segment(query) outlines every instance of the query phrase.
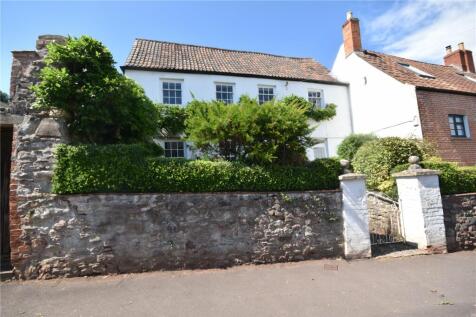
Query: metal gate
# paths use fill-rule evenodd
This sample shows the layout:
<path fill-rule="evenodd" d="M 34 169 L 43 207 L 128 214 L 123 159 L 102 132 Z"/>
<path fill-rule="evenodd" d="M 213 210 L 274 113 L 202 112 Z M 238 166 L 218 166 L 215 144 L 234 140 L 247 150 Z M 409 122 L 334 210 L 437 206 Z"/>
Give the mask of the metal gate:
<path fill-rule="evenodd" d="M 380 245 L 405 242 L 404 235 L 402 229 L 401 216 L 398 203 L 380 193 L 368 192 L 367 194 L 367 198 L 369 214 L 369 225 L 371 245 Z"/>

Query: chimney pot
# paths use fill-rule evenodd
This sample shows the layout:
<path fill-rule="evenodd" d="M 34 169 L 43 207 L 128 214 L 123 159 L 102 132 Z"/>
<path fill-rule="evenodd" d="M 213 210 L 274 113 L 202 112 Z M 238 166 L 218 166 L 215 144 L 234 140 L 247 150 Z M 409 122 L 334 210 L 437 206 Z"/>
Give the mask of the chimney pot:
<path fill-rule="evenodd" d="M 465 49 L 464 46 L 464 42 L 462 42 L 458 44 L 458 48 L 461 50 L 464 50 Z"/>
<path fill-rule="evenodd" d="M 346 13 L 346 17 L 347 21 L 351 20 L 353 17 L 352 11 L 347 11 Z"/>
<path fill-rule="evenodd" d="M 446 51 L 446 54 L 450 54 L 452 52 L 452 48 L 451 45 L 449 45 L 445 47 Z"/>

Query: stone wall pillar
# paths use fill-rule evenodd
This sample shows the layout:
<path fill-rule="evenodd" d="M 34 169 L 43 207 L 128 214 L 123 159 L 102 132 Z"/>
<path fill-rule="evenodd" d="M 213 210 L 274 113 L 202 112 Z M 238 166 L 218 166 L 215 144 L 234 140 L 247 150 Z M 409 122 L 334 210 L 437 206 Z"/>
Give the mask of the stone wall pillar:
<path fill-rule="evenodd" d="M 407 242 L 417 244 L 419 249 L 430 249 L 435 253 L 446 252 L 446 242 L 443 210 L 438 177 L 439 171 L 423 169 L 418 165 L 419 158 L 412 156 L 409 160 L 412 164 L 408 170 L 391 175 L 396 178 L 398 190 L 402 221 L 403 233 Z"/>
<path fill-rule="evenodd" d="M 369 227 L 369 220 L 366 196 L 365 176 L 361 174 L 348 173 L 340 176 L 340 185 L 343 197 L 343 209 L 345 252 L 345 257 L 349 259 L 366 258 L 371 256 L 371 249 Z"/>

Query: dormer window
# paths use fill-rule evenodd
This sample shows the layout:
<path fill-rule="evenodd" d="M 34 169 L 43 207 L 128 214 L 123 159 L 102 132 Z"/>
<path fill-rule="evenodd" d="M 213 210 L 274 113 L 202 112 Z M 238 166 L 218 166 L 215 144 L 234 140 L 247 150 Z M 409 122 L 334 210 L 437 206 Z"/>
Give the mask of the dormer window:
<path fill-rule="evenodd" d="M 435 78 L 434 76 L 419 69 L 411 65 L 404 63 L 397 63 L 401 66 L 417 74 L 421 77 L 424 78 L 434 79 Z"/>
<path fill-rule="evenodd" d="M 463 75 L 464 77 L 465 78 L 471 81 L 476 83 L 476 78 L 468 76 L 469 75 Z"/>

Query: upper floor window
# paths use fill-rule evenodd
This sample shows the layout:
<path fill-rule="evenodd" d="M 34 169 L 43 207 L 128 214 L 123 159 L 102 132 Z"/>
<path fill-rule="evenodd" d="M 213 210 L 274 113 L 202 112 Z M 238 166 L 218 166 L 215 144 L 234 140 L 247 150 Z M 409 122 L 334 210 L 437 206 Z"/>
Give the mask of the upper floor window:
<path fill-rule="evenodd" d="M 456 137 L 468 137 L 467 126 L 467 124 L 465 116 L 463 115 L 449 114 L 451 115 L 448 115 L 449 122 L 451 134 L 451 136 Z"/>
<path fill-rule="evenodd" d="M 233 103 L 233 85 L 231 84 L 216 84 L 216 100 L 224 102 L 225 104 L 229 104 Z"/>
<path fill-rule="evenodd" d="M 164 104 L 181 105 L 182 103 L 182 83 L 178 82 L 164 81 L 163 83 L 162 81 L 163 98 L 163 102 Z"/>
<path fill-rule="evenodd" d="M 308 101 L 311 102 L 314 108 L 320 108 L 323 106 L 322 101 L 322 92 L 320 91 L 308 91 Z"/>
<path fill-rule="evenodd" d="M 184 147 L 185 149 L 184 142 L 182 141 L 165 141 L 164 144 L 164 151 L 165 157 L 172 158 L 184 158 L 185 156 L 185 152 Z"/>
<path fill-rule="evenodd" d="M 263 87 L 258 87 L 258 99 L 260 104 L 262 104 L 275 98 L 274 91 L 274 87 L 267 87 L 261 86 Z"/>

